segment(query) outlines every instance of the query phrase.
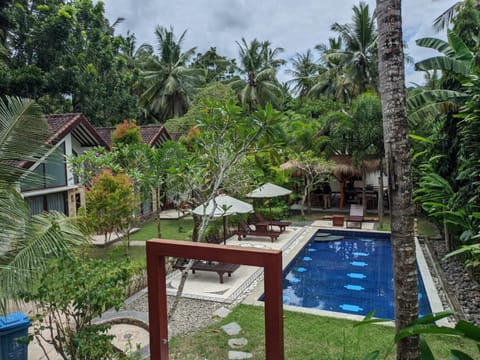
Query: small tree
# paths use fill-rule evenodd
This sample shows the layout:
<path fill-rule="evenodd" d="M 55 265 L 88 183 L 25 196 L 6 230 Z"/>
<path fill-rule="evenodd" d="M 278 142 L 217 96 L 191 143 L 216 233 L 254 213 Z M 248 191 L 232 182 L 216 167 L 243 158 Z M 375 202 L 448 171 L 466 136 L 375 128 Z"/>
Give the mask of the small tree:
<path fill-rule="evenodd" d="M 91 186 L 86 195 L 86 215 L 85 219 L 86 227 L 94 233 L 101 233 L 105 235 L 105 243 L 109 240 L 108 235 L 114 232 L 118 232 L 128 230 L 131 220 L 137 205 L 136 197 L 133 191 L 133 186 L 131 180 L 126 176 L 122 174 L 112 175 L 111 171 L 106 170 L 94 179 Z"/>
<path fill-rule="evenodd" d="M 192 194 L 191 200 L 194 206 L 208 203 L 221 193 L 227 191 L 233 194 L 245 194 L 253 182 L 255 169 L 253 161 L 249 161 L 248 155 L 261 150 L 258 141 L 263 135 L 270 135 L 273 124 L 278 118 L 278 112 L 274 111 L 270 105 L 247 116 L 243 113 L 242 109 L 233 102 L 221 103 L 212 100 L 205 102 L 204 110 L 198 124 L 191 133 L 186 145 L 191 152 L 182 165 L 177 174 L 177 183 L 183 185 L 185 192 Z M 194 228 L 193 241 L 201 241 L 204 237 L 209 222 L 213 219 L 213 214 L 207 214 L 200 219 L 194 214 Z M 177 291 L 177 298 L 170 311 L 169 317 L 172 317 L 181 295 L 188 273 L 194 261 L 190 261 L 183 271 L 183 275 Z"/>
<path fill-rule="evenodd" d="M 304 217 L 304 206 L 306 201 L 309 197 L 310 192 L 327 177 L 332 173 L 335 167 L 334 163 L 322 157 L 317 156 L 311 151 L 306 151 L 306 152 L 294 154 L 291 158 L 292 161 L 295 165 L 296 169 L 300 171 L 305 176 L 305 185 L 301 205 L 301 213 Z M 310 200 L 308 203 L 308 211 L 311 212 Z"/>
<path fill-rule="evenodd" d="M 47 271 L 41 280 L 38 289 L 23 294 L 23 300 L 33 302 L 37 307 L 36 321 L 34 325 L 34 334 L 47 357 L 46 349 L 41 345 L 45 342 L 53 346 L 62 359 L 75 359 L 79 360 L 98 359 L 111 359 L 116 351 L 111 343 L 113 336 L 107 334 L 110 325 L 97 325 L 92 322 L 106 310 L 113 307 L 117 309 L 122 305 L 129 277 L 128 269 L 125 263 L 105 262 L 100 260 L 88 261 L 76 258 L 65 258 L 51 263 Z"/>
<path fill-rule="evenodd" d="M 174 183 L 177 179 L 175 175 L 180 163 L 185 157 L 185 150 L 182 145 L 177 142 L 170 141 L 163 144 L 158 148 L 144 147 L 143 152 L 143 157 L 140 166 L 140 170 L 137 174 L 136 181 L 144 198 L 150 198 L 154 193 L 155 209 L 155 214 L 157 222 L 157 235 L 161 239 L 161 225 L 160 214 L 164 205 L 162 201 L 168 187 L 175 189 Z"/>
<path fill-rule="evenodd" d="M 242 108 L 238 106 L 232 101 L 225 103 L 221 103 L 214 101 L 206 101 L 197 125 L 189 134 L 186 145 L 191 151 L 179 176 L 187 191 L 192 194 L 192 203 L 196 206 L 207 203 L 223 192 L 228 192 L 232 194 L 244 194 L 249 191 L 255 176 L 255 166 L 249 155 L 263 150 L 259 144 L 260 137 L 270 137 L 272 127 L 279 114 L 269 105 L 247 116 L 243 112 Z M 205 230 L 212 216 L 204 216 L 202 220 L 200 227 L 197 220 L 198 238 L 194 236 L 194 240 L 202 241 Z M 271 143 L 266 142 L 265 147 L 271 147 Z"/>

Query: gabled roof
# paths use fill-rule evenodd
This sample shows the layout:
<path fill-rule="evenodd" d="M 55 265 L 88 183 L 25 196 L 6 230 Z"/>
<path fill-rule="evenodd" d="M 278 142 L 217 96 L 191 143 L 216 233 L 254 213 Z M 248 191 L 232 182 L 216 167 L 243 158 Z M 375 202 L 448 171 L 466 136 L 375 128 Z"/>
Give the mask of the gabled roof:
<path fill-rule="evenodd" d="M 82 146 L 87 147 L 102 146 L 109 148 L 108 144 L 101 138 L 95 129 L 84 115 L 80 113 L 67 113 L 63 114 L 49 114 L 44 116 L 51 134 L 50 138 L 45 142 L 49 145 L 54 145 L 60 141 L 70 133 Z M 23 161 L 13 161 L 11 164 L 18 167 L 28 168 L 32 166 L 33 162 Z"/>
<path fill-rule="evenodd" d="M 52 133 L 51 137 L 48 141 L 49 144 L 54 144 L 61 140 L 69 133 L 84 147 L 103 146 L 109 148 L 109 146 L 99 134 L 84 115 L 80 113 L 68 113 L 66 114 L 50 114 L 45 116 L 49 127 Z"/>
<path fill-rule="evenodd" d="M 153 147 L 158 147 L 167 140 L 171 140 L 171 137 L 164 126 L 160 125 L 144 125 L 140 127 L 140 133 L 142 137 L 143 142 Z M 97 133 L 102 137 L 107 144 L 111 147 L 112 141 L 112 134 L 115 130 L 115 127 L 103 127 L 99 128 L 96 128 Z"/>

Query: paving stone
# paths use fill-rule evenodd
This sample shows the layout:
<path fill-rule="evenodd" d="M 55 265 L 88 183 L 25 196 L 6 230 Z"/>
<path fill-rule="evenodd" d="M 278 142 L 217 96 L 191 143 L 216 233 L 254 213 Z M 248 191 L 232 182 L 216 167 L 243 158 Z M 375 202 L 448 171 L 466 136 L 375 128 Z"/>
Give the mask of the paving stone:
<path fill-rule="evenodd" d="M 248 340 L 245 338 L 235 338 L 233 339 L 229 339 L 228 341 L 228 345 L 233 349 L 241 348 L 242 347 L 248 344 Z"/>
<path fill-rule="evenodd" d="M 239 324 L 235 322 L 233 322 L 222 326 L 222 328 L 227 334 L 231 336 L 234 335 L 238 335 L 242 329 L 241 328 Z"/>
<path fill-rule="evenodd" d="M 253 356 L 251 353 L 238 351 L 229 351 L 228 355 L 228 359 L 230 360 L 234 360 L 249 359 L 253 357 Z"/>
<path fill-rule="evenodd" d="M 212 316 L 212 317 L 216 319 L 225 318 L 231 311 L 224 307 L 221 307 L 215 311 Z"/>

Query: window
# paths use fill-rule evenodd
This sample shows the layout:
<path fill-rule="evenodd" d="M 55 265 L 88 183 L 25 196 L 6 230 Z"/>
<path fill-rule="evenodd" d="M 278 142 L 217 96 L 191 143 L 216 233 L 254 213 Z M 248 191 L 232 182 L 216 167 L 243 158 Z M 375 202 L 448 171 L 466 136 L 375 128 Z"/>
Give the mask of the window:
<path fill-rule="evenodd" d="M 44 211 L 51 211 L 55 210 L 68 215 L 67 192 L 61 192 L 57 193 L 24 198 L 29 206 L 31 215 L 41 214 Z"/>
<path fill-rule="evenodd" d="M 43 163 L 39 164 L 21 185 L 21 191 L 35 190 L 45 188 L 49 188 L 63 186 L 67 185 L 66 165 L 65 154 L 65 144 L 63 143 L 53 151 Z"/>

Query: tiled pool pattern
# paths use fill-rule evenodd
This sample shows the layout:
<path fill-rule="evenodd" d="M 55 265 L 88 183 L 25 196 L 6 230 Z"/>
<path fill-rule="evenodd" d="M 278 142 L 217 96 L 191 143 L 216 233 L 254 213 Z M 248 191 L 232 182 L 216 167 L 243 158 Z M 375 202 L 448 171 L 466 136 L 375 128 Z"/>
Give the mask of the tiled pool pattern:
<path fill-rule="evenodd" d="M 392 266 L 390 236 L 385 234 L 358 232 L 322 231 L 317 232 L 307 244 L 284 270 L 283 291 L 283 303 L 288 305 L 360 315 L 365 315 L 376 309 L 375 317 L 394 319 L 393 275 Z M 419 275 L 419 288 L 420 316 L 431 311 L 421 277 Z M 344 236 L 342 240 L 329 240 L 333 236 Z M 331 235 L 326 237 L 327 232 Z"/>

